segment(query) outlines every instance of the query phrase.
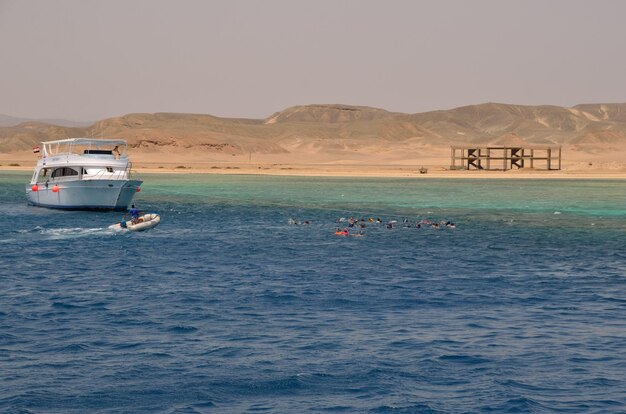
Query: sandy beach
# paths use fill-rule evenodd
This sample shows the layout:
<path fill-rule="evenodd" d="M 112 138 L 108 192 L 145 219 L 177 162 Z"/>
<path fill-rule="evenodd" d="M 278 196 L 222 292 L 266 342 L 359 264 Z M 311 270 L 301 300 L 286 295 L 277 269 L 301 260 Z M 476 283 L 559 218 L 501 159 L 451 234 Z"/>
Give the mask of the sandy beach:
<path fill-rule="evenodd" d="M 626 179 L 626 165 L 616 160 L 622 154 L 613 154 L 604 158 L 596 156 L 593 162 L 585 162 L 586 154 L 575 154 L 577 158 L 564 160 L 561 170 L 521 169 L 502 171 L 468 170 L 449 170 L 450 158 L 444 156 L 428 158 L 424 160 L 406 159 L 393 163 L 377 163 L 366 159 L 354 160 L 320 160 L 307 154 L 293 155 L 289 157 L 267 155 L 257 162 L 246 160 L 244 156 L 215 158 L 203 161 L 198 155 L 173 154 L 160 152 L 143 154 L 131 152 L 130 156 L 133 161 L 133 170 L 138 173 L 199 174 L 242 174 L 292 176 L 357 177 L 391 177 L 476 179 L 484 178 L 523 179 Z M 0 154 L 0 171 L 32 171 L 37 160 L 37 156 L 30 151 Z M 305 158 L 313 158 L 311 162 L 305 162 Z M 422 168 L 427 169 L 425 173 L 419 172 Z"/>

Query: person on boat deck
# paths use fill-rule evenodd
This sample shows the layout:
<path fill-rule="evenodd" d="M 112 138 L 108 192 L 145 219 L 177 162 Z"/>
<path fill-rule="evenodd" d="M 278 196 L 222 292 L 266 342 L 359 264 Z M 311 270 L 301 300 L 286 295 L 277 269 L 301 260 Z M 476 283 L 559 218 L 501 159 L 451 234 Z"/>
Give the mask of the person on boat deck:
<path fill-rule="evenodd" d="M 129 212 L 131 216 L 131 221 L 134 225 L 135 224 L 138 222 L 139 216 L 139 212 L 133 203 Z"/>
<path fill-rule="evenodd" d="M 120 152 L 119 147 L 117 144 L 112 151 L 113 155 L 114 155 L 115 159 L 119 159 L 120 155 L 121 155 Z"/>

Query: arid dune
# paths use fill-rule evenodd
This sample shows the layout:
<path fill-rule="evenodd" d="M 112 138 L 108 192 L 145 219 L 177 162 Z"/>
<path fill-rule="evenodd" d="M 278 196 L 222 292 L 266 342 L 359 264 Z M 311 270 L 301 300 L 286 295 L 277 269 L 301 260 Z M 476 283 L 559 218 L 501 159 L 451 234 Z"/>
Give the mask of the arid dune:
<path fill-rule="evenodd" d="M 35 159 L 30 149 L 42 141 L 76 137 L 126 138 L 136 168 L 163 170 L 229 172 L 236 171 L 261 172 L 268 170 L 295 173 L 307 171 L 332 172 L 351 171 L 360 175 L 375 171 L 412 171 L 424 165 L 432 172 L 445 171 L 450 165 L 450 145 L 547 145 L 563 147 L 563 170 L 574 173 L 626 173 L 626 104 L 588 104 L 567 108 L 555 106 L 528 106 L 488 103 L 445 110 L 413 114 L 397 113 L 369 107 L 342 105 L 309 105 L 292 107 L 263 119 L 222 118 L 200 114 L 159 113 L 149 114 L 137 113 L 99 121 L 88 127 L 73 127 L 53 125 L 42 122 L 24 122 L 16 125 L 0 127 L 0 162 L 5 168 L 9 164 L 32 165 Z"/>

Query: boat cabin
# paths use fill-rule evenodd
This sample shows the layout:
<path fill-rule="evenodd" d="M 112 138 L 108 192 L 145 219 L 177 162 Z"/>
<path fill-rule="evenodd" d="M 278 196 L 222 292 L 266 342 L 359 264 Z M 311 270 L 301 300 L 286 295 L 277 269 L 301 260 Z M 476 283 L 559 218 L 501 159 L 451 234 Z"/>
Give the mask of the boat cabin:
<path fill-rule="evenodd" d="M 63 140 L 42 142 L 42 151 L 32 178 L 31 183 L 52 183 L 79 180 L 96 180 L 100 179 L 113 180 L 125 180 L 130 178 L 131 163 L 126 152 L 126 140 L 102 140 L 87 138 L 75 138 Z"/>

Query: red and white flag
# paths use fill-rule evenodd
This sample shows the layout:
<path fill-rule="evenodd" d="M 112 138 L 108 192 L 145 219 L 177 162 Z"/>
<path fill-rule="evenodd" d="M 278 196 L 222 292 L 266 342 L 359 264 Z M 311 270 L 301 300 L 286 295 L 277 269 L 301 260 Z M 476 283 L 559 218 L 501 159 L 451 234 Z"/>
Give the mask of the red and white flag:
<path fill-rule="evenodd" d="M 34 146 L 33 149 L 33 153 L 39 153 L 40 151 L 40 147 L 38 146 Z"/>

